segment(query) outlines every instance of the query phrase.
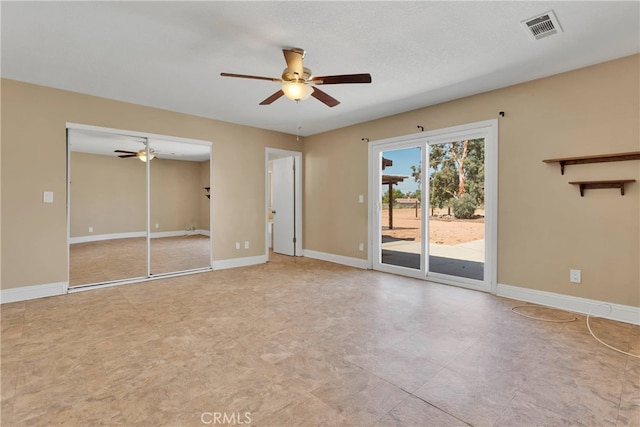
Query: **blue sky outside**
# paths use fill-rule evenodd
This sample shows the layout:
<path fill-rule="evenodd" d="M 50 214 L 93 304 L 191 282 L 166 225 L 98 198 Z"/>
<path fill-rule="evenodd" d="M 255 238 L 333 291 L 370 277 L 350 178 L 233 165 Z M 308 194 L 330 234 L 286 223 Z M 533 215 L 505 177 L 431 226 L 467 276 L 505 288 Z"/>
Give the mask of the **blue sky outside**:
<path fill-rule="evenodd" d="M 412 176 L 411 166 L 419 166 L 421 159 L 421 149 L 418 147 L 409 148 L 386 151 L 383 152 L 383 157 L 393 161 L 393 166 L 385 168 L 382 174 L 387 175 L 396 175 L 409 176 L 403 182 L 396 185 L 393 187 L 399 189 L 405 194 L 409 192 L 413 193 L 419 189 L 418 184 Z M 388 190 L 388 185 L 383 185 L 382 194 Z"/>

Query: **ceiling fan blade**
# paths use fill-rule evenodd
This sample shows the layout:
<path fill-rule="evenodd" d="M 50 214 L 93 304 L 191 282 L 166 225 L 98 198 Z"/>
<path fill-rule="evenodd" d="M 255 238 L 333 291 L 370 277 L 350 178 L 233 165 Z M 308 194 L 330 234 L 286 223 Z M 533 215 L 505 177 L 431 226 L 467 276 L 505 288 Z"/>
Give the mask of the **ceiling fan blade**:
<path fill-rule="evenodd" d="M 340 75 L 326 76 L 314 77 L 311 81 L 315 84 L 340 84 L 363 83 L 372 83 L 371 75 L 367 73 L 363 74 L 354 74 Z"/>
<path fill-rule="evenodd" d="M 283 80 L 279 78 L 266 77 L 249 75 L 226 73 L 225 74 L 224 72 L 219 75 L 226 77 L 244 78 L 251 79 L 263 80 L 277 82 L 283 82 Z"/>
<path fill-rule="evenodd" d="M 135 155 L 138 153 L 134 151 L 118 150 L 114 150 L 114 152 L 119 153 L 125 153 Z"/>
<path fill-rule="evenodd" d="M 325 104 L 330 107 L 333 107 L 339 104 L 340 104 L 340 102 L 326 93 L 317 88 L 314 87 L 311 96 L 312 96 Z"/>
<path fill-rule="evenodd" d="M 262 101 L 259 105 L 268 105 L 270 104 L 284 95 L 284 92 L 281 90 L 279 90 L 269 97 Z"/>
<path fill-rule="evenodd" d="M 293 74 L 297 74 L 301 80 L 304 76 L 304 69 L 302 60 L 304 56 L 305 52 L 303 49 L 295 48 L 290 49 L 283 49 L 283 53 L 286 61 L 288 70 Z"/>
<path fill-rule="evenodd" d="M 124 158 L 137 157 L 137 154 L 127 154 L 125 155 L 120 155 L 117 157 L 121 158 Z"/>

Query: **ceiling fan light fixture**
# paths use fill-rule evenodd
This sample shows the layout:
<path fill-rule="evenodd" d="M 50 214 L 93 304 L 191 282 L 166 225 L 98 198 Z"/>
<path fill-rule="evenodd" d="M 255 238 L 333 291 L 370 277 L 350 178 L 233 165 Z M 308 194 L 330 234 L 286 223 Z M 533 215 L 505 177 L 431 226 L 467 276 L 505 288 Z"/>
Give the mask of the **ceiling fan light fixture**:
<path fill-rule="evenodd" d="M 141 149 L 140 151 L 139 149 L 137 156 L 142 162 L 146 162 L 148 160 L 146 159 L 151 160 L 155 157 L 155 153 L 153 149 L 149 149 L 149 154 L 147 157 L 147 153 L 145 149 Z"/>
<path fill-rule="evenodd" d="M 259 105 L 269 105 L 283 96 L 294 101 L 298 101 L 305 100 L 312 96 L 329 107 L 334 107 L 341 103 L 317 87 L 319 85 L 353 84 L 368 83 L 372 82 L 371 75 L 367 73 L 355 74 L 333 75 L 314 77 L 310 69 L 303 66 L 303 59 L 305 55 L 305 50 L 298 48 L 292 48 L 290 49 L 282 49 L 287 65 L 282 74 L 281 78 L 266 77 L 251 75 L 228 73 L 220 73 L 221 76 L 239 78 L 263 80 L 274 82 L 282 83 L 281 89 L 276 92 L 259 103 Z"/>
<path fill-rule="evenodd" d="M 287 98 L 291 100 L 298 101 L 305 100 L 309 98 L 313 92 L 313 88 L 309 85 L 304 83 L 294 82 L 285 82 L 281 88 Z"/>

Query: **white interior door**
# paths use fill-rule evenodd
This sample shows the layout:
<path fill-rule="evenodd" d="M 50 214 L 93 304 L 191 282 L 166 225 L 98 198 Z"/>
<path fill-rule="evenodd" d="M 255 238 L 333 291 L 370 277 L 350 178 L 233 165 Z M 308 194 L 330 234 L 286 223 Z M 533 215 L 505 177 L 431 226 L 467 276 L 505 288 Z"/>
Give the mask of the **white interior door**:
<path fill-rule="evenodd" d="M 274 159 L 272 163 L 273 208 L 273 251 L 277 253 L 293 256 L 295 256 L 295 187 L 294 183 L 295 171 L 295 166 L 294 157 L 284 157 L 286 158 Z"/>

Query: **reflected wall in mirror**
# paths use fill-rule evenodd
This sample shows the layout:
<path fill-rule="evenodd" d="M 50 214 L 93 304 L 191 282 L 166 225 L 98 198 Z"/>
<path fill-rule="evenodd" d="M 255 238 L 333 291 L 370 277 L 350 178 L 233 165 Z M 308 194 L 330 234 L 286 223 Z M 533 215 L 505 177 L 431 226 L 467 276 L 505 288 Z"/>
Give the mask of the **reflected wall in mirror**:
<path fill-rule="evenodd" d="M 210 186 L 210 144 L 194 144 L 135 136 L 130 136 L 84 129 L 68 129 L 69 160 L 69 248 L 70 260 L 69 283 L 70 287 L 148 277 L 211 267 L 210 218 L 210 201 L 204 188 Z"/>

